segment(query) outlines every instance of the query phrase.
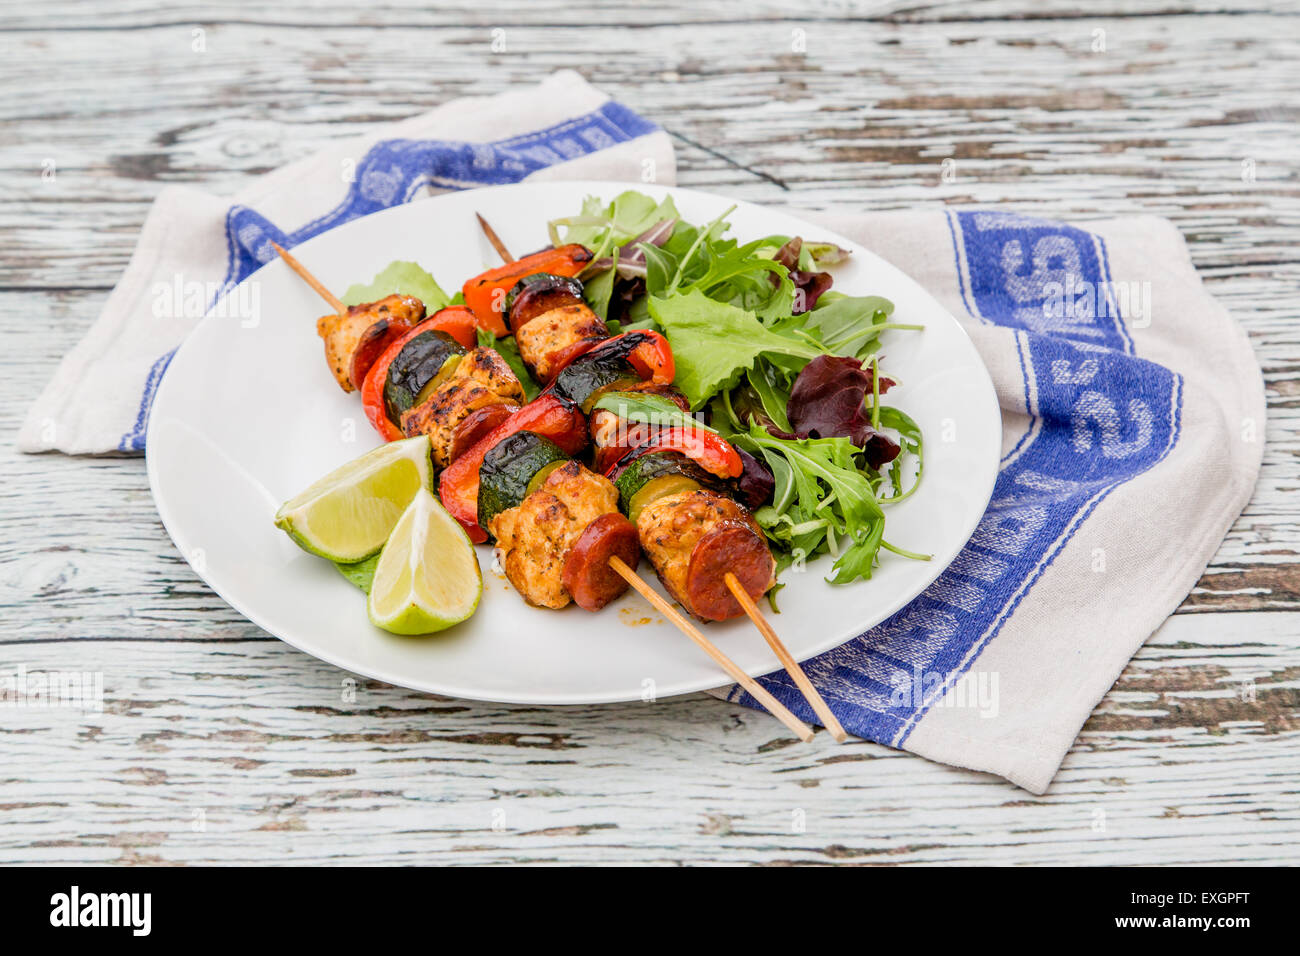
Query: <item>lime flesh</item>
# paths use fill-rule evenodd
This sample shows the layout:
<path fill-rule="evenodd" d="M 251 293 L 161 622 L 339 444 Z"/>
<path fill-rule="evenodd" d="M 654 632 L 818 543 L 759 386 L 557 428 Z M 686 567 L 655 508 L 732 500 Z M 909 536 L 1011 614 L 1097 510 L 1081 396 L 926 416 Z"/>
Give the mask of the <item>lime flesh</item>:
<path fill-rule="evenodd" d="M 371 622 L 384 630 L 403 635 L 417 635 L 437 632 L 467 619 L 476 611 L 482 592 L 482 579 L 474 549 L 464 530 L 426 489 L 420 489 L 398 521 L 376 565 L 368 599 L 368 612 Z"/>
<path fill-rule="evenodd" d="M 428 438 L 423 435 L 381 446 L 331 472 L 283 505 L 274 520 L 301 548 L 336 562 L 357 563 L 381 550 L 400 517 L 419 491 L 432 488 L 433 476 Z"/>

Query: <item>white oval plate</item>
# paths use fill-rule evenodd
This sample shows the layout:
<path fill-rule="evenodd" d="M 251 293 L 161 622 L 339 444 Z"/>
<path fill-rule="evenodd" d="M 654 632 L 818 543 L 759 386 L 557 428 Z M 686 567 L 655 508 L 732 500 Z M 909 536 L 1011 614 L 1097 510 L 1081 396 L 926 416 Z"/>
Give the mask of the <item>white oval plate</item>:
<path fill-rule="evenodd" d="M 558 612 L 528 607 L 492 567 L 490 548 L 478 548 L 486 590 L 474 618 L 436 637 L 409 638 L 390 635 L 368 624 L 363 595 L 326 562 L 297 549 L 271 522 L 278 505 L 327 472 L 380 443 L 366 422 L 357 394 L 344 395 L 330 376 L 314 326 L 324 304 L 278 259 L 252 275 L 261 310 L 257 324 L 210 313 L 177 351 L 156 394 L 147 432 L 147 473 L 163 524 L 194 569 L 220 596 L 250 620 L 293 646 L 350 671 L 421 691 L 504 702 L 564 705 L 641 699 L 648 687 L 659 698 L 724 685 L 726 674 L 632 592 L 596 615 L 573 608 Z M 827 239 L 853 250 L 851 260 L 833 271 L 837 291 L 886 296 L 896 304 L 895 321 L 924 324 L 924 332 L 887 332 L 887 371 L 902 381 L 888 399 L 918 421 L 926 436 L 925 480 L 916 494 L 888 511 L 887 537 L 900 546 L 934 555 L 925 563 L 884 553 L 873 580 L 836 588 L 825 582 L 832 562 L 826 556 L 784 577 L 775 625 L 796 659 L 804 660 L 852 639 L 905 605 L 941 573 L 972 534 L 993 490 L 1000 449 L 1000 415 L 992 384 L 972 344 L 955 319 L 913 280 L 864 248 L 827 230 L 757 205 L 740 202 L 730 216 L 732 235 L 743 241 L 775 233 Z M 466 278 L 498 263 L 473 218 L 480 211 L 518 255 L 546 245 L 545 221 L 578 212 L 587 194 L 610 199 L 626 184 L 549 181 L 452 193 L 379 212 L 322 234 L 293 249 L 296 256 L 334 291 L 369 279 L 394 259 L 417 261 L 453 293 Z M 747 619 L 708 626 L 709 636 L 751 676 L 779 670 L 779 663 Z M 722 213 L 732 201 L 701 192 L 646 185 L 635 187 L 657 197 L 670 192 L 683 218 L 698 225 Z M 961 441 L 939 439 L 947 424 Z"/>

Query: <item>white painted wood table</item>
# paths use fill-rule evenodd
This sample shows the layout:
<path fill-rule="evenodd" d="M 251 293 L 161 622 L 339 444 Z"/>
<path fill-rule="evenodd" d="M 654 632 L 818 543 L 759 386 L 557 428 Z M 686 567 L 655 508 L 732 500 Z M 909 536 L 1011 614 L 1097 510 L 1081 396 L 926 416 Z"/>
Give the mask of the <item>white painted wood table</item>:
<path fill-rule="evenodd" d="M 759 2 L 736 22 L 738 6 L 662 0 L 639 10 L 620 3 L 346 4 L 153 4 L 87 0 L 0 8 L 0 307 L 1 349 L 0 665 L 104 671 L 105 712 L 0 710 L 0 861 L 34 863 L 464 862 L 841 863 L 1258 863 L 1295 861 L 1300 825 L 1300 522 L 1300 303 L 1299 9 L 1294 2 L 1219 3 L 1200 0 L 951 3 Z M 31 399 L 91 322 L 126 262 L 151 199 L 164 183 L 196 183 L 219 193 L 339 138 L 421 111 L 454 95 L 497 92 L 568 65 L 677 136 L 681 182 L 752 200 L 855 210 L 977 203 L 1039 214 L 1080 217 L 1143 211 L 1171 217 L 1183 231 L 1205 282 L 1248 329 L 1266 374 L 1271 412 L 1265 466 L 1255 498 L 1180 611 L 1143 649 L 1089 721 L 1048 796 L 1033 797 L 993 777 L 953 769 L 867 743 L 793 745 L 771 717 L 699 695 L 644 705 L 549 708 L 493 705 L 430 697 L 362 680 L 349 700 L 348 675 L 281 644 L 228 609 L 183 562 L 156 519 L 141 460 L 17 456 L 11 440 Z"/>

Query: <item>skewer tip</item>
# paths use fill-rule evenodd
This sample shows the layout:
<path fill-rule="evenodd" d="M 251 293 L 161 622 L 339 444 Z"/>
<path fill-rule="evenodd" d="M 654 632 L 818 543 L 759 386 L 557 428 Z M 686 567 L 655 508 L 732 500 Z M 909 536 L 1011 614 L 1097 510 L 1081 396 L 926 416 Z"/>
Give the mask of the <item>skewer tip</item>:
<path fill-rule="evenodd" d="M 484 234 L 495 250 L 505 263 L 515 262 L 515 258 L 509 251 L 495 231 L 480 213 L 474 212 Z"/>

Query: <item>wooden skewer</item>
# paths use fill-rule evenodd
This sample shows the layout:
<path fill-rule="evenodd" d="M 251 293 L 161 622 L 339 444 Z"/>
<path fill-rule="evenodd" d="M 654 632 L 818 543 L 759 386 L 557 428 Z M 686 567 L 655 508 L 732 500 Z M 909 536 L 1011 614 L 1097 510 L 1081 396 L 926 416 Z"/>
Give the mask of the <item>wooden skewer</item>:
<path fill-rule="evenodd" d="M 849 736 L 823 699 L 734 574 L 728 570 L 723 579 L 729 590 L 765 639 L 812 708 L 836 742 L 843 743 Z"/>
<path fill-rule="evenodd" d="M 618 556 L 610 556 L 609 565 L 650 603 L 702 649 L 734 680 L 742 686 L 805 743 L 813 739 L 814 730 L 800 720 L 765 689 L 745 673 L 689 621 L 642 579 Z"/>
<path fill-rule="evenodd" d="M 293 256 L 276 243 L 272 242 L 272 246 L 289 267 L 294 271 L 332 307 L 336 313 L 342 315 L 347 312 L 347 307 L 335 296 Z"/>
<path fill-rule="evenodd" d="M 482 230 L 491 244 L 502 259 L 504 263 L 510 263 L 515 261 L 515 257 L 513 257 L 495 231 L 480 214 L 475 213 Z"/>

